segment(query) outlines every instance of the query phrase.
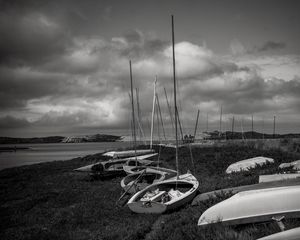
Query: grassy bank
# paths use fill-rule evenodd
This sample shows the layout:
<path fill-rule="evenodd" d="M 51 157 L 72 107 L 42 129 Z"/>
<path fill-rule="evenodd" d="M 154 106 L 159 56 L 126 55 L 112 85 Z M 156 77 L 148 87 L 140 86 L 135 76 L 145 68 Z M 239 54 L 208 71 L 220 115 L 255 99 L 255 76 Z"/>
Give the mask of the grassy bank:
<path fill-rule="evenodd" d="M 197 222 L 202 212 L 215 203 L 226 197 L 222 196 L 215 200 L 210 200 L 198 206 L 185 206 L 177 211 L 161 215 L 140 215 L 132 213 L 128 208 L 116 205 L 116 201 L 121 194 L 120 177 L 101 181 L 92 181 L 85 175 L 74 173 L 72 169 L 92 163 L 100 159 L 100 154 L 79 158 L 68 161 L 60 161 L 8 169 L 0 171 L 0 210 L 1 214 L 0 239 L 154 239 L 253 239 L 279 231 L 276 223 L 269 223 L 232 227 L 216 226 L 201 228 L 197 227 Z M 275 150 L 260 150 L 247 146 L 225 146 L 219 147 L 193 148 L 192 152 L 194 163 L 194 167 L 191 160 L 189 148 L 180 148 L 180 168 L 184 173 L 187 169 L 194 170 L 200 184 L 199 191 L 204 192 L 222 188 L 254 183 L 258 182 L 258 174 L 276 173 L 279 163 L 300 159 L 299 155 Z M 249 172 L 239 173 L 228 176 L 224 173 L 228 165 L 239 160 L 261 155 L 275 159 L 275 164 L 269 164 Z M 170 148 L 162 148 L 161 153 L 161 160 L 165 167 L 175 168 L 174 156 L 175 150 Z M 286 224 L 287 228 L 300 225 L 300 220 L 287 220 Z"/>

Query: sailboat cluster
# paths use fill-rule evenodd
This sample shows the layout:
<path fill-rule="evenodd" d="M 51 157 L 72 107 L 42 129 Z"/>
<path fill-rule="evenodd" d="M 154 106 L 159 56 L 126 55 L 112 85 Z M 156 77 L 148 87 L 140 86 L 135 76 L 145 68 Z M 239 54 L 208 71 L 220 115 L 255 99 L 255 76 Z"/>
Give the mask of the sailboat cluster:
<path fill-rule="evenodd" d="M 160 167 L 157 161 L 153 161 L 153 158 L 158 155 L 152 148 L 152 140 L 150 144 L 150 149 L 136 149 L 135 117 L 133 99 L 132 71 L 131 62 L 129 62 L 130 70 L 131 93 L 132 115 L 133 120 L 134 150 L 106 152 L 102 155 L 109 158 L 105 161 L 79 168 L 74 170 L 82 172 L 88 172 L 95 177 L 115 176 L 121 174 L 128 174 L 121 181 L 121 186 L 124 191 L 119 200 L 126 196 L 130 195 L 127 205 L 132 212 L 139 213 L 152 213 L 159 214 L 167 211 L 176 209 L 193 200 L 200 201 L 213 197 L 217 192 L 206 194 L 201 194 L 195 198 L 199 183 L 195 176 L 189 172 L 181 175 L 179 170 L 177 126 L 178 116 L 177 118 L 178 111 L 176 103 L 176 89 L 174 35 L 174 21 L 172 15 L 172 35 L 173 57 L 174 102 L 174 111 L 175 115 L 174 120 L 176 141 L 175 150 L 176 170 Z M 280 226 L 283 218 L 300 218 L 300 190 L 299 181 L 295 181 L 290 183 L 274 182 L 269 184 L 263 183 L 222 190 L 223 191 L 229 191 L 236 194 L 234 196 L 213 206 L 205 211 L 199 218 L 198 225 L 200 226 L 222 222 L 229 225 L 251 223 L 269 221 L 277 221 Z M 246 171 L 257 166 L 268 163 L 273 164 L 274 160 L 270 158 L 261 157 L 257 157 L 237 162 L 229 166 L 226 171 L 227 174 L 233 174 L 239 171 Z M 298 168 L 299 161 L 291 163 L 282 164 L 279 168 L 290 167 Z M 290 232 L 286 231 L 286 235 L 294 236 L 294 234 L 299 234 L 299 229 Z M 152 115 L 152 130 L 153 128 L 153 113 Z M 270 237 L 264 239 L 278 239 Z M 154 87 L 154 100 L 156 95 Z M 285 238 L 288 239 L 300 239 L 298 238 Z"/>

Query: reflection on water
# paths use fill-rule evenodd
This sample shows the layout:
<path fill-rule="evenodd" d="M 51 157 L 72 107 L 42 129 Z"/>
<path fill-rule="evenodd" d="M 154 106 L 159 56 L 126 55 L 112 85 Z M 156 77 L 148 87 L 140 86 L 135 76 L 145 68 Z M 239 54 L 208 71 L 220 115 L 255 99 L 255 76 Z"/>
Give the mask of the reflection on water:
<path fill-rule="evenodd" d="M 18 150 L 15 152 L 0 152 L 0 169 L 2 169 L 16 166 L 27 165 L 36 163 L 53 161 L 58 160 L 68 160 L 77 157 L 82 157 L 87 155 L 92 154 L 103 152 L 108 150 L 126 147 L 130 147 L 130 142 L 102 142 L 98 143 L 67 143 L 39 144 L 18 144 L 17 147 L 28 147 L 31 149 L 23 150 Z M 0 145 L 0 147 L 13 147 L 16 145 Z"/>

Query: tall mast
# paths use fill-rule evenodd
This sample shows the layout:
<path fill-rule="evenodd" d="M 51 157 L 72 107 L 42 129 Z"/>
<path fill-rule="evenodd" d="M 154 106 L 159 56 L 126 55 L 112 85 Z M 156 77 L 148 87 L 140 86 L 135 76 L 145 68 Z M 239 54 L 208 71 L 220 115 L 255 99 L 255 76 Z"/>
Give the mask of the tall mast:
<path fill-rule="evenodd" d="M 275 126 L 276 116 L 274 116 L 273 125 L 273 138 L 275 138 Z"/>
<path fill-rule="evenodd" d="M 160 105 L 158 96 L 156 93 L 156 98 L 157 106 L 160 118 L 160 120 L 162 127 L 164 137 L 165 141 L 166 139 L 167 141 L 164 127 L 162 116 Z"/>
<path fill-rule="evenodd" d="M 177 112 L 176 87 L 176 78 L 175 61 L 175 48 L 174 27 L 174 18 L 172 14 L 172 44 L 173 62 L 173 71 L 174 89 L 174 103 L 175 121 L 175 129 L 176 147 L 176 159 L 177 177 L 178 180 L 179 176 L 179 171 L 178 154 L 178 144 L 177 127 L 177 117 L 178 113 Z"/>
<path fill-rule="evenodd" d="M 155 77 L 154 86 L 153 100 L 152 111 L 151 127 L 150 145 L 150 149 L 152 149 L 153 139 L 153 135 L 154 119 L 155 104 L 156 100 L 156 88 L 157 76 Z"/>
<path fill-rule="evenodd" d="M 164 91 L 165 95 L 168 108 L 170 116 L 171 123 L 172 127 L 172 131 L 174 129 L 174 125 L 173 120 L 172 111 L 168 100 L 167 93 L 165 88 L 164 86 Z"/>
<path fill-rule="evenodd" d="M 220 115 L 220 124 L 219 122 L 220 126 L 219 135 L 221 138 L 222 134 L 222 106 L 221 104 Z"/>
<path fill-rule="evenodd" d="M 133 127 L 134 143 L 134 147 L 135 155 L 136 165 L 137 165 L 136 148 L 136 139 L 135 118 L 134 106 L 133 91 L 133 86 L 132 73 L 131 60 L 129 61 L 130 69 L 130 74 L 131 90 L 131 96 L 132 112 L 132 117 Z"/>
<path fill-rule="evenodd" d="M 252 134 L 251 135 L 253 139 L 253 133 L 254 129 L 253 122 L 253 116 L 252 114 L 251 121 L 251 126 L 252 132 L 251 130 Z"/>
<path fill-rule="evenodd" d="M 196 123 L 194 131 L 194 141 L 195 141 L 197 129 L 199 116 L 200 110 L 198 109 Z"/>

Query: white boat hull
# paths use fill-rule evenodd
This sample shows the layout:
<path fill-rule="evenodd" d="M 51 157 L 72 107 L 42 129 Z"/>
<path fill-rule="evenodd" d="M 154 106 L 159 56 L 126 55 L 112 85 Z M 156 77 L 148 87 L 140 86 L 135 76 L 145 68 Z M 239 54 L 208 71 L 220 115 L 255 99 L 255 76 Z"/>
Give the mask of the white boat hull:
<path fill-rule="evenodd" d="M 271 221 L 273 217 L 279 216 L 283 216 L 286 218 L 291 218 L 300 217 L 300 186 L 290 186 L 288 187 L 284 187 L 247 191 L 238 193 L 232 197 L 217 204 L 206 210 L 199 219 L 198 225 L 205 225 L 213 223 L 221 222 L 229 225 Z"/>
<path fill-rule="evenodd" d="M 112 157 L 113 158 L 118 158 L 131 157 L 143 155 L 148 154 L 154 153 L 154 150 L 152 149 L 141 149 L 137 150 L 133 150 L 117 151 L 112 151 L 101 154 L 104 156 Z"/>
<path fill-rule="evenodd" d="M 285 180 L 292 179 L 300 178 L 300 173 L 288 173 L 286 174 L 280 174 L 264 175 L 260 175 L 259 178 L 259 183 L 263 183 L 277 181 L 281 181 Z"/>
<path fill-rule="evenodd" d="M 226 169 L 226 173 L 229 174 L 234 172 L 245 171 L 249 171 L 249 169 L 254 168 L 258 165 L 260 165 L 260 166 L 267 163 L 267 162 L 274 163 L 274 159 L 265 157 L 254 157 L 256 158 L 252 158 L 240 161 L 232 164 Z"/>
<path fill-rule="evenodd" d="M 149 213 L 160 214 L 166 211 L 170 210 L 175 209 L 191 201 L 194 197 L 198 188 L 199 184 L 197 180 L 193 175 L 188 173 L 179 176 L 179 178 L 175 177 L 158 183 L 155 183 L 138 192 L 129 200 L 127 204 L 131 211 L 138 213 Z M 181 192 L 177 189 L 183 190 L 181 189 L 186 188 L 186 191 Z M 164 196 L 168 196 L 168 200 L 164 201 Z"/>
<path fill-rule="evenodd" d="M 261 238 L 257 239 L 258 240 L 300 240 L 300 227 L 291 229 L 281 232 L 277 233 Z"/>

